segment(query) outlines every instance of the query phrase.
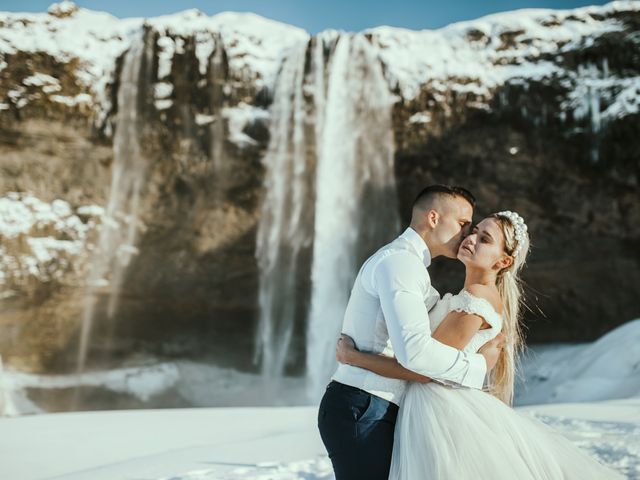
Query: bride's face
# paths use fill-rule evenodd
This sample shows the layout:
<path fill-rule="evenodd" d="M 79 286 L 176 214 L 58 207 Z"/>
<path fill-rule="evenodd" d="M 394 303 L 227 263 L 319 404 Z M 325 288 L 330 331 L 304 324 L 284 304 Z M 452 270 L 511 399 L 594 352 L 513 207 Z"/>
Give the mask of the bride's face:
<path fill-rule="evenodd" d="M 504 235 L 500 226 L 494 218 L 489 217 L 484 219 L 474 227 L 471 234 L 464 239 L 459 248 L 457 258 L 461 261 L 468 267 L 499 271 L 507 266 L 511 263 L 511 258 L 505 253 L 505 242 Z"/>

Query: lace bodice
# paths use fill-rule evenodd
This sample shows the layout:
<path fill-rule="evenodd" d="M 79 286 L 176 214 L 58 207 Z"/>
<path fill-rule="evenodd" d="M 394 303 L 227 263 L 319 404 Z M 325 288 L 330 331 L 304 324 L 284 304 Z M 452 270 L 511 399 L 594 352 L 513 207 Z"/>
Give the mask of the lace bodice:
<path fill-rule="evenodd" d="M 438 326 L 450 312 L 454 311 L 471 313 L 481 316 L 485 321 L 491 325 L 491 328 L 479 330 L 472 338 L 464 349 L 465 352 L 474 353 L 483 345 L 488 341 L 496 337 L 501 330 L 503 321 L 502 316 L 496 312 L 491 303 L 483 298 L 477 297 L 465 290 L 455 295 L 448 293 L 442 297 L 429 313 L 431 332 L 434 332 Z"/>

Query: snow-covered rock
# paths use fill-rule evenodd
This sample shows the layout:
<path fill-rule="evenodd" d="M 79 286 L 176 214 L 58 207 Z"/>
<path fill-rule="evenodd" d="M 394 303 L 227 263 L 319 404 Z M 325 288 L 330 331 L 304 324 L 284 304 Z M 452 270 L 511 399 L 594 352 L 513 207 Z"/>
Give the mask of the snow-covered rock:
<path fill-rule="evenodd" d="M 317 429 L 317 406 L 304 407 L 264 408 L 174 409 L 133 411 L 87 412 L 27 416 L 20 418 L 0 419 L 0 462 L 3 474 L 10 478 L 30 479 L 55 477 L 67 480 L 114 480 L 136 478 L 165 480 L 332 480 L 334 476 Z M 565 404 L 553 405 L 553 409 L 527 409 L 524 413 L 536 416 L 571 439 L 575 444 L 632 479 L 640 473 L 640 443 L 638 434 L 640 420 L 637 415 L 640 403 L 636 401 L 614 401 L 583 405 Z"/>
<path fill-rule="evenodd" d="M 74 74 L 85 89 L 95 100 L 98 116 L 102 117 L 111 106 L 106 86 L 114 82 L 116 61 L 129 47 L 134 37 L 142 35 L 143 28 L 152 28 L 158 33 L 159 61 L 158 78 L 163 79 L 170 74 L 173 55 L 182 52 L 186 38 L 194 38 L 201 74 L 205 74 L 217 38 L 222 39 L 227 55 L 231 76 L 238 81 L 255 83 L 258 88 L 272 84 L 282 56 L 291 45 L 308 38 L 308 34 L 296 27 L 290 26 L 249 13 L 223 13 L 209 17 L 196 10 L 189 10 L 176 14 L 147 19 L 139 18 L 119 19 L 109 14 L 80 8 L 71 2 L 65 1 L 50 8 L 48 13 L 0 13 L 0 64 L 5 65 L 16 52 L 46 53 L 63 64 L 76 64 Z M 27 105 L 29 98 L 15 104 L 20 108 Z M 49 82 L 56 82 L 55 78 L 48 76 Z"/>
<path fill-rule="evenodd" d="M 0 286 L 2 286 L 2 298 L 12 296 L 19 290 L 27 287 L 33 279 L 39 282 L 62 281 L 66 274 L 70 272 L 81 274 L 84 257 L 91 246 L 92 234 L 100 222 L 102 209 L 96 205 L 82 206 L 75 213 L 67 202 L 57 199 L 50 203 L 41 200 L 29 194 L 11 192 L 0 198 L 0 265 Z"/>
<path fill-rule="evenodd" d="M 525 9 L 490 15 L 479 19 L 452 24 L 439 30 L 414 31 L 389 27 L 378 27 L 366 31 L 380 50 L 380 57 L 387 67 L 390 81 L 398 83 L 405 98 L 414 98 L 421 86 L 429 81 L 449 81 L 456 78 L 465 81 L 458 87 L 472 88 L 479 95 L 486 94 L 490 88 L 503 84 L 515 78 L 539 80 L 569 73 L 566 69 L 554 62 L 553 58 L 567 52 L 582 48 L 605 33 L 622 31 L 625 27 L 622 21 L 613 17 L 616 12 L 640 12 L 640 3 L 629 1 L 611 2 L 603 7 L 588 7 L 571 10 Z"/>
<path fill-rule="evenodd" d="M 615 329 L 593 343 L 561 346 L 552 345 L 531 350 L 525 357 L 522 368 L 524 374 L 516 394 L 516 404 L 522 405 L 567 402 L 588 402 L 631 397 L 640 398 L 640 319 L 636 319 Z"/>
<path fill-rule="evenodd" d="M 473 93 L 480 105 L 488 105 L 494 88 L 519 79 L 542 81 L 562 78 L 571 92 L 564 105 L 580 111 L 585 88 L 611 99 L 601 108 L 616 117 L 637 111 L 637 92 L 640 87 L 639 76 L 621 77 L 615 72 L 607 73 L 606 85 L 599 84 L 593 76 L 563 65 L 563 57 L 573 51 L 591 47 L 605 34 L 624 31 L 626 25 L 618 16 L 640 11 L 639 3 L 631 1 L 616 1 L 601 7 L 588 7 L 571 10 L 529 9 L 491 15 L 472 21 L 457 23 L 438 30 L 413 31 L 399 28 L 377 27 L 363 32 L 377 48 L 391 87 L 397 87 L 405 99 L 413 99 L 427 83 L 434 89 L 449 89 Z M 148 19 L 138 18 L 118 19 L 106 13 L 79 8 L 70 1 L 52 5 L 48 14 L 0 13 L 0 65 L 6 64 L 5 58 L 17 52 L 43 52 L 63 63 L 77 60 L 76 76 L 91 94 L 99 112 L 112 107 L 105 88 L 114 81 L 116 61 L 145 27 L 156 31 L 159 61 L 157 75 L 160 80 L 170 77 L 172 60 L 175 54 L 183 53 L 186 39 L 193 38 L 200 74 L 204 76 L 217 41 L 222 42 L 227 56 L 231 77 L 240 82 L 252 82 L 258 87 L 272 87 L 282 58 L 293 45 L 308 40 L 310 35 L 300 29 L 249 13 L 223 13 L 209 17 L 196 9 Z M 24 106 L 29 100 L 25 99 L 15 105 Z M 635 36 L 628 41 L 640 41 Z"/>

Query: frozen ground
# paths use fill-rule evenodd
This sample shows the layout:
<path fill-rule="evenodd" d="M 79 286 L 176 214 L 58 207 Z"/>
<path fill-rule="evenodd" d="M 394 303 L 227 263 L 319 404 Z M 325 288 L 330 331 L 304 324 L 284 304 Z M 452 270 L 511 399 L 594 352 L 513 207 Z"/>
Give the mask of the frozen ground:
<path fill-rule="evenodd" d="M 327 480 L 333 478 L 330 465 L 316 430 L 316 407 L 270 407 L 266 408 L 227 408 L 179 409 L 53 414 L 6 418 L 0 420 L 0 474 L 1 478 L 21 480 L 53 478 L 62 480 L 83 479 L 207 480 L 212 479 L 291 480 Z M 584 404 L 560 404 L 521 408 L 524 413 L 535 415 L 564 433 L 577 444 L 630 478 L 640 478 L 640 398 Z"/>
<path fill-rule="evenodd" d="M 93 479 L 226 478 L 240 478 L 238 471 L 249 468 L 256 470 L 272 468 L 273 461 L 287 462 L 318 458 L 324 451 L 315 430 L 314 407 L 288 407 L 284 408 L 245 408 L 179 409 L 51 414 L 2 419 L 0 423 L 0 478 L 25 480 L 38 478 Z M 314 475 L 320 470 L 321 462 L 313 462 Z M 300 468 L 292 465 L 289 469 Z"/>

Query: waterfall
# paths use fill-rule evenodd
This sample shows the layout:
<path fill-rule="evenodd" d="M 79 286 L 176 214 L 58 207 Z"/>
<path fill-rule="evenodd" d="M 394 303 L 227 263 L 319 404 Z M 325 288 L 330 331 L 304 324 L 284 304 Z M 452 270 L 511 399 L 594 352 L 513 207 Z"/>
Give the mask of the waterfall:
<path fill-rule="evenodd" d="M 588 106 L 590 114 L 591 132 L 591 144 L 590 155 L 592 163 L 598 163 L 600 155 L 599 146 L 599 141 L 598 141 L 601 129 L 600 97 L 600 92 L 595 86 L 589 85 L 588 87 Z"/>
<path fill-rule="evenodd" d="M 3 366 L 2 358 L 0 355 L 0 417 L 4 417 L 17 416 L 19 412 L 13 402 L 10 388 L 7 384 L 5 377 Z"/>
<path fill-rule="evenodd" d="M 142 64 L 150 65 L 149 58 L 152 53 L 152 46 L 147 44 L 147 37 L 152 37 L 143 32 L 132 43 L 124 58 L 117 97 L 118 107 L 113 145 L 114 153 L 113 171 L 109 199 L 99 234 L 98 244 L 93 256 L 90 268 L 87 294 L 83 313 L 77 369 L 80 374 L 84 369 L 89 341 L 100 287 L 108 287 L 107 317 L 112 318 L 117 309 L 119 295 L 127 265 L 137 252 L 135 245 L 139 226 L 139 217 L 140 198 L 147 170 L 147 163 L 141 144 L 142 127 L 140 86 L 143 79 Z"/>
<path fill-rule="evenodd" d="M 228 177 L 229 173 L 227 170 L 228 163 L 224 155 L 225 128 L 222 113 L 222 109 L 224 105 L 224 89 L 227 77 L 224 47 L 220 35 L 216 34 L 213 39 L 214 43 L 214 48 L 209 60 L 208 78 L 210 86 L 210 93 L 209 105 L 210 111 L 213 116 L 213 120 L 210 125 L 210 135 L 211 141 L 209 153 L 212 160 L 215 179 L 214 195 L 220 200 L 224 198 L 226 187 L 223 180 Z"/>
<path fill-rule="evenodd" d="M 315 396 L 335 368 L 334 350 L 352 284 L 360 264 L 366 257 L 398 234 L 397 203 L 393 164 L 394 150 L 391 111 L 395 98 L 390 92 L 375 51 L 365 37 L 328 31 L 314 38 L 309 47 L 302 45 L 285 58 L 277 80 L 273 105 L 270 143 L 265 159 L 265 196 L 258 232 L 256 253 L 260 269 L 259 312 L 255 361 L 261 361 L 263 373 L 271 382 L 283 374 L 291 348 L 292 337 L 300 319 L 306 320 L 306 368 L 311 396 Z M 311 280 L 308 293 L 302 287 Z"/>
<path fill-rule="evenodd" d="M 307 372 L 311 397 L 317 396 L 335 368 L 335 343 L 340 331 L 346 306 L 351 288 L 361 262 L 374 251 L 395 236 L 399 227 L 394 170 L 394 148 L 391 109 L 395 100 L 384 77 L 381 65 L 371 45 L 363 35 L 342 35 L 339 39 L 329 65 L 326 102 L 324 107 L 322 132 L 318 147 L 319 156 L 317 165 L 311 303 L 307 331 Z"/>
<path fill-rule="evenodd" d="M 306 42 L 296 47 L 284 61 L 277 80 L 272 108 L 269 147 L 263 161 L 266 169 L 265 178 L 265 194 L 257 237 L 256 254 L 260 270 L 259 297 L 260 316 L 257 330 L 255 360 L 261 362 L 263 375 L 268 379 L 277 378 L 283 373 L 294 329 L 295 319 L 301 308 L 300 296 L 296 294 L 299 268 L 299 257 L 304 246 L 308 247 L 311 241 L 311 226 L 309 220 L 309 206 L 313 196 L 311 179 L 307 163 L 305 145 L 305 108 L 303 92 L 306 46 Z"/>

